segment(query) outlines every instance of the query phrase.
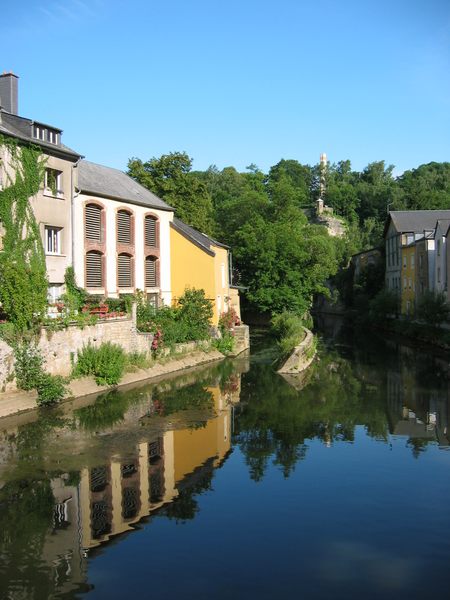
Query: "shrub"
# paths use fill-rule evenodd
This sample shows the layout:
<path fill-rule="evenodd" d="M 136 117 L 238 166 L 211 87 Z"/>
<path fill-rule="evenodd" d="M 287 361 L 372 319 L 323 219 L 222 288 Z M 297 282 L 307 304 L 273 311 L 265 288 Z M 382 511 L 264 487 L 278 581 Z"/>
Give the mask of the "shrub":
<path fill-rule="evenodd" d="M 432 291 L 426 291 L 423 295 L 419 303 L 417 311 L 417 316 L 428 324 L 435 327 L 439 325 L 448 319 L 450 312 L 450 306 L 446 299 L 444 292 L 437 293 Z"/>
<path fill-rule="evenodd" d="M 387 316 L 394 315 L 398 315 L 399 311 L 399 295 L 390 290 L 384 289 L 379 292 L 371 301 L 369 305 L 369 312 L 371 320 L 376 321 L 383 321 Z"/>
<path fill-rule="evenodd" d="M 188 325 L 187 334 L 189 340 L 195 340 L 208 339 L 210 323 L 213 313 L 212 304 L 210 300 L 205 297 L 205 293 L 203 289 L 187 288 L 182 296 L 178 299 L 179 313 L 179 321 Z"/>
<path fill-rule="evenodd" d="M 222 333 L 222 337 L 218 339 L 214 340 L 213 344 L 216 349 L 223 354 L 226 355 L 233 352 L 234 346 L 234 336 L 230 332 L 226 331 L 226 332 Z"/>
<path fill-rule="evenodd" d="M 305 336 L 305 333 L 302 319 L 294 313 L 286 311 L 274 316 L 271 321 L 273 333 L 275 334 L 279 351 L 282 356 L 286 356 L 298 345 L 302 342 Z"/>
<path fill-rule="evenodd" d="M 78 358 L 73 370 L 73 376 L 94 375 L 97 385 L 117 385 L 121 379 L 124 373 L 127 360 L 126 354 L 121 346 L 107 342 L 101 344 L 98 348 L 89 344 L 77 353 Z"/>
<path fill-rule="evenodd" d="M 44 360 L 38 347 L 34 344 L 27 342 L 23 342 L 16 346 L 14 351 L 15 361 L 15 374 L 17 386 L 21 389 L 26 390 L 31 390 L 37 388 L 38 383 L 43 373 L 43 368 Z"/>
<path fill-rule="evenodd" d="M 150 362 L 148 355 L 144 352 L 141 353 L 137 352 L 133 352 L 126 355 L 127 367 L 144 369 L 149 366 Z"/>
<path fill-rule="evenodd" d="M 80 310 L 85 304 L 87 296 L 87 292 L 76 284 L 74 267 L 70 266 L 66 270 L 64 278 L 66 291 L 62 298 L 70 313 Z"/>
<path fill-rule="evenodd" d="M 48 406 L 60 402 L 64 397 L 67 389 L 66 387 L 64 378 L 60 376 L 42 372 L 36 386 L 38 394 L 37 402 L 39 406 Z"/>

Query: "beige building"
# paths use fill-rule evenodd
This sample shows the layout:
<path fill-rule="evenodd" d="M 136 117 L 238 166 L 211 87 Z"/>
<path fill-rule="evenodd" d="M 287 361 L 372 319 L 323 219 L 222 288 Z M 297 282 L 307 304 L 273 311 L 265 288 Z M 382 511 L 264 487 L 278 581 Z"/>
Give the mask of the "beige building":
<path fill-rule="evenodd" d="M 49 288 L 49 300 L 56 300 L 63 291 L 65 269 L 72 264 L 73 250 L 71 210 L 73 199 L 73 192 L 77 177 L 77 165 L 81 155 L 62 144 L 62 131 L 55 127 L 18 115 L 18 77 L 11 73 L 0 74 L 0 135 L 16 140 L 19 145 L 34 145 L 40 149 L 46 162 L 45 178 L 39 193 L 30 200 L 42 237 L 46 260 Z M 9 179 L 14 177 L 9 150 L 4 146 L 0 148 L 0 190 L 7 185 Z"/>
<path fill-rule="evenodd" d="M 173 209 L 151 192 L 119 170 L 82 160 L 78 168 L 79 172 L 74 204 L 73 220 L 75 245 L 73 261 L 77 283 L 90 293 L 112 297 L 141 290 L 157 305 L 171 303 L 171 273 L 170 224 L 173 219 Z"/>

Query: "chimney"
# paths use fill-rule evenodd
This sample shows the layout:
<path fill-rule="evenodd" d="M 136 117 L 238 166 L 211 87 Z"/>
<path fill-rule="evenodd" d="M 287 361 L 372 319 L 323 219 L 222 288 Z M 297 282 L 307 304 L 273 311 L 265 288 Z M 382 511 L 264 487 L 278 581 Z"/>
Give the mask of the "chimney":
<path fill-rule="evenodd" d="M 18 76 L 11 72 L 5 72 L 0 75 L 0 107 L 16 116 L 18 113 Z"/>

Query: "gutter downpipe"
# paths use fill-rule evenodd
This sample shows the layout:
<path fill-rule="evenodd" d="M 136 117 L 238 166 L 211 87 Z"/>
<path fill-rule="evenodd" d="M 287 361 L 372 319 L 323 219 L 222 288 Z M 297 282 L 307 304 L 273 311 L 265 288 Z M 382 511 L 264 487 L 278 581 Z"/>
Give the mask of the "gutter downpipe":
<path fill-rule="evenodd" d="M 76 274 L 77 272 L 75 268 L 75 238 L 74 234 L 75 230 L 74 221 L 74 204 L 75 198 L 79 196 L 80 192 L 79 188 L 75 188 L 74 181 L 74 170 L 77 169 L 82 157 L 79 157 L 74 165 L 72 165 L 71 174 L 71 236 L 72 240 L 71 249 L 71 260 L 72 266 L 74 270 L 76 281 Z"/>

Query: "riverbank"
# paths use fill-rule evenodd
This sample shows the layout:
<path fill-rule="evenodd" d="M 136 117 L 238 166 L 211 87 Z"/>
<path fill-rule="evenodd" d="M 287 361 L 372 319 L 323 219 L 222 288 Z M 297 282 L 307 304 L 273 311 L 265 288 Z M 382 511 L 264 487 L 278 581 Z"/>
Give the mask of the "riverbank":
<path fill-rule="evenodd" d="M 153 381 L 166 375 L 186 370 L 193 367 L 226 359 L 224 355 L 215 349 L 205 352 L 198 350 L 177 358 L 170 359 L 163 363 L 158 363 L 147 369 L 138 369 L 132 372 L 126 373 L 118 386 L 97 385 L 93 377 L 85 377 L 71 381 L 69 385 L 69 393 L 63 402 L 91 395 L 96 395 L 113 388 L 119 388 L 143 381 Z M 20 390 L 0 395 L 0 418 L 19 414 L 37 409 L 37 391 L 28 392 Z"/>

